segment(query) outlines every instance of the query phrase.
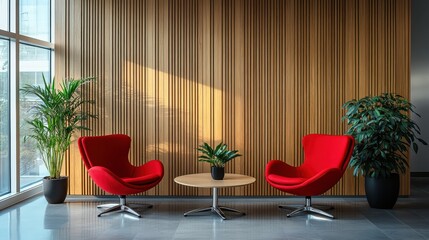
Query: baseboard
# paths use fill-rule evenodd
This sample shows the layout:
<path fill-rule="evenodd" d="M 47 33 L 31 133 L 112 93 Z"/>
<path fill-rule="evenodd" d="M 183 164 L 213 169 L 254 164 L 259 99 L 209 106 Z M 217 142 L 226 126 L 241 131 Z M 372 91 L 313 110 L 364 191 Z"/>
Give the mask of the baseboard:
<path fill-rule="evenodd" d="M 429 177 L 429 172 L 411 172 L 410 175 L 412 177 Z"/>
<path fill-rule="evenodd" d="M 43 191 L 42 184 L 38 184 L 25 190 L 19 193 L 13 195 L 7 196 L 0 198 L 0 210 L 4 209 L 18 203 L 37 195 L 40 195 Z"/>

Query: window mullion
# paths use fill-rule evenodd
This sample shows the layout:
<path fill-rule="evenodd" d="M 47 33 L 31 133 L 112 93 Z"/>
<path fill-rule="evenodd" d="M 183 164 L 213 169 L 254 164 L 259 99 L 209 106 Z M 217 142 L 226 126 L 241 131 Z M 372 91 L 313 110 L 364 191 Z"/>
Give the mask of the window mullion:
<path fill-rule="evenodd" d="M 19 85 L 18 81 L 19 75 L 19 49 L 17 41 L 10 41 L 10 52 L 13 54 L 10 54 L 10 101 L 10 119 L 11 129 L 10 133 L 11 147 L 11 192 L 12 194 L 16 193 L 20 191 L 20 178 L 19 174 L 20 170 L 20 162 L 19 147 L 20 145 L 19 136 Z"/>
<path fill-rule="evenodd" d="M 53 49 L 54 45 L 53 43 L 49 42 L 48 42 L 41 40 L 26 36 L 22 35 L 18 35 L 17 37 L 20 43 L 25 43 L 34 46 L 41 47 L 49 49 Z"/>
<path fill-rule="evenodd" d="M 18 34 L 18 25 L 19 7 L 18 9 L 19 0 L 10 0 L 9 5 L 10 8 L 9 13 L 9 30 L 11 33 L 15 33 Z"/>

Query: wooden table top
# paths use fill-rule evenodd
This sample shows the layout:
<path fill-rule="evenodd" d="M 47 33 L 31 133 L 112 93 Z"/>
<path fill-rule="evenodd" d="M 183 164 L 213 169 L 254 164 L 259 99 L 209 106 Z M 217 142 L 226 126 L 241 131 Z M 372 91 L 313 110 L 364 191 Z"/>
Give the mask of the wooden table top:
<path fill-rule="evenodd" d="M 198 173 L 200 174 L 195 174 L 183 175 L 175 178 L 174 181 L 179 184 L 187 186 L 203 188 L 211 188 L 232 187 L 246 185 L 255 182 L 255 178 L 250 176 L 238 174 L 234 174 L 226 173 L 223 180 L 213 180 L 210 173 Z"/>

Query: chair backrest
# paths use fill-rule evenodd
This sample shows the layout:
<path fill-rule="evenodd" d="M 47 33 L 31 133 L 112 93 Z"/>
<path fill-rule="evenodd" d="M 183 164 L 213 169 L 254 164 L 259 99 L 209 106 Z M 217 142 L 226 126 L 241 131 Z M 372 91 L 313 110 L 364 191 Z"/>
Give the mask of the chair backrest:
<path fill-rule="evenodd" d="M 128 155 L 131 143 L 131 140 L 129 136 L 121 134 L 113 134 L 115 135 L 97 136 L 93 136 L 83 137 L 79 138 L 78 143 L 79 149 L 84 163 L 87 169 L 96 166 L 100 166 L 104 167 L 108 169 L 117 175 L 121 177 L 129 175 L 130 171 L 133 171 L 133 166 L 129 162 Z"/>
<path fill-rule="evenodd" d="M 345 171 L 349 163 L 354 146 L 354 139 L 352 136 L 344 135 L 336 135 L 314 134 L 310 134 L 303 137 L 304 161 L 302 168 L 310 169 L 313 174 L 321 171 L 328 168 L 338 168 Z"/>

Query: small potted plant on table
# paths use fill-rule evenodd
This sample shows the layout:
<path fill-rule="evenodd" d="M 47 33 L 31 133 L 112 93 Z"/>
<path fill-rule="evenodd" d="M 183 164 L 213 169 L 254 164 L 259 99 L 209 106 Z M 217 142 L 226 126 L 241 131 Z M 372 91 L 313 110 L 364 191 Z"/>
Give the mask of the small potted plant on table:
<path fill-rule="evenodd" d="M 225 172 L 224 169 L 226 163 L 231 160 L 237 157 L 242 156 L 238 152 L 238 150 L 228 150 L 228 145 L 221 142 L 213 149 L 209 144 L 205 143 L 199 146 L 198 151 L 203 154 L 198 157 L 199 161 L 207 162 L 211 164 L 211 175 L 214 180 L 223 180 Z"/>
<path fill-rule="evenodd" d="M 420 129 L 418 125 L 410 119 L 409 114 L 413 113 L 420 117 L 414 110 L 414 106 L 406 99 L 399 95 L 387 93 L 377 96 L 370 96 L 357 100 L 353 99 L 345 103 L 343 106 L 347 111 L 342 120 L 346 119 L 350 127 L 347 132 L 355 138 L 355 145 L 353 154 L 349 164 L 354 170 L 354 176 L 362 175 L 365 176 L 365 189 L 368 202 L 371 207 L 388 209 L 394 206 L 398 197 L 399 191 L 399 174 L 405 172 L 408 165 L 408 149 L 411 147 L 417 154 L 418 148 L 417 141 L 427 146 L 425 141 L 417 137 L 420 133 Z"/>

